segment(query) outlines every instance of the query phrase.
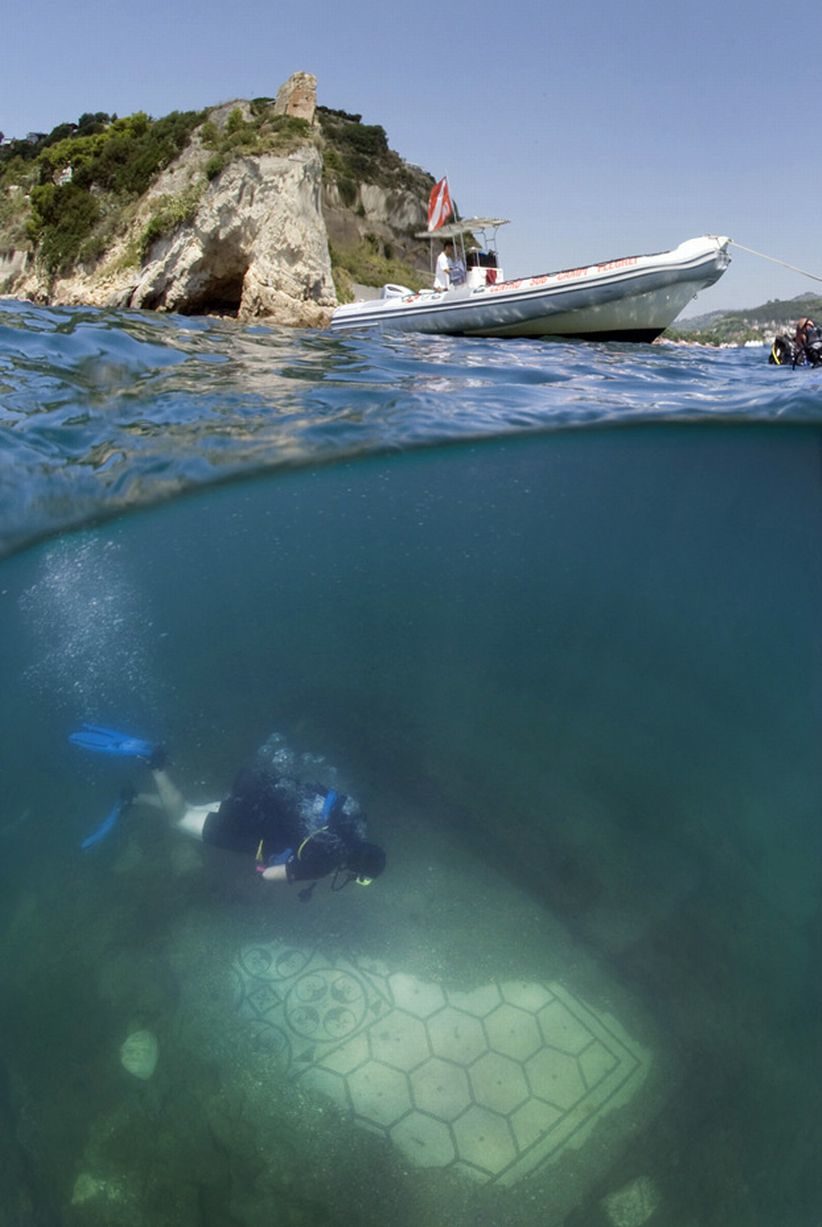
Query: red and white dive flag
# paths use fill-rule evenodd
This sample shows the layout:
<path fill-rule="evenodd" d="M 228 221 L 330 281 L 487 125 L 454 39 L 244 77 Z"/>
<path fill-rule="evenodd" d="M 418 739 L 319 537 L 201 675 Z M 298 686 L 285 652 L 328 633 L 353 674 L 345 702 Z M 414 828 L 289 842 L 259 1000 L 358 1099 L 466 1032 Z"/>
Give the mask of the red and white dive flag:
<path fill-rule="evenodd" d="M 452 213 L 452 204 L 448 187 L 447 178 L 443 177 L 433 188 L 429 197 L 428 212 L 428 231 L 432 232 L 444 225 Z"/>

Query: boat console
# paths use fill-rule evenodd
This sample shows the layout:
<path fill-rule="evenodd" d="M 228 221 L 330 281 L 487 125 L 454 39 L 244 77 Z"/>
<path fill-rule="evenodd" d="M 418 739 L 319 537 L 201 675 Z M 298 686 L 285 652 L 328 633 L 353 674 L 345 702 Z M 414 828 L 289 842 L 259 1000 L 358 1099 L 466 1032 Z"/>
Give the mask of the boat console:
<path fill-rule="evenodd" d="M 499 267 L 497 254 L 496 250 L 482 250 L 474 246 L 466 248 L 465 257 L 467 274 L 466 285 L 471 289 L 494 284 L 503 279 L 502 271 Z"/>

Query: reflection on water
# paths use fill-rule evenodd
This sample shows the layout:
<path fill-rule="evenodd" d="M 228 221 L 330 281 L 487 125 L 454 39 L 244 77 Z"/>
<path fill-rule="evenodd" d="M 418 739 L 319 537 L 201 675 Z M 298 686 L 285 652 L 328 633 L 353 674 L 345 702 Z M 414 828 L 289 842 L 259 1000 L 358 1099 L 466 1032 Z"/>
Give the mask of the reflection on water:
<path fill-rule="evenodd" d="M 226 487 L 8 559 L 1 572 L 0 620 L 11 669 L 2 710 L 3 842 L 0 1148 L 10 1156 L 0 1190 L 26 1221 L 117 1222 L 262 1224 L 275 1202 L 286 1223 L 445 1223 L 608 1225 L 630 1195 L 666 1227 L 819 1222 L 819 956 L 822 943 L 820 799 L 820 449 L 817 429 L 713 426 L 575 432 L 378 457 Z M 369 994 L 397 973 L 431 993 L 469 992 L 502 979 L 558 984 L 598 1019 L 612 1018 L 651 1058 L 645 1086 L 579 1145 L 508 1189 L 473 1183 L 458 1173 L 412 1166 L 392 1143 L 353 1126 L 336 1105 L 279 1076 L 274 1055 L 243 1046 L 230 978 L 240 951 L 257 941 L 373 965 Z M 242 858 L 175 842 L 157 818 L 130 818 L 87 859 L 77 846 L 139 766 L 77 758 L 65 736 L 81 719 L 103 720 L 169 739 L 175 771 L 189 794 L 207 801 L 275 727 L 342 768 L 390 855 L 387 875 L 367 891 L 318 888 L 307 906 L 288 893 L 265 892 Z M 159 1036 L 161 1059 L 152 1081 L 132 1086 L 117 1063 L 119 1044 L 139 1025 Z"/>
<path fill-rule="evenodd" d="M 818 421 L 819 401 L 814 373 L 769 369 L 760 352 L 569 342 L 522 342 L 423 336 L 347 336 L 240 325 L 235 321 L 89 309 L 36 307 L 31 303 L 0 303 L 0 555 L 43 536 L 125 508 L 159 501 L 183 491 L 251 472 L 451 439 L 606 422 L 717 418 Z"/>

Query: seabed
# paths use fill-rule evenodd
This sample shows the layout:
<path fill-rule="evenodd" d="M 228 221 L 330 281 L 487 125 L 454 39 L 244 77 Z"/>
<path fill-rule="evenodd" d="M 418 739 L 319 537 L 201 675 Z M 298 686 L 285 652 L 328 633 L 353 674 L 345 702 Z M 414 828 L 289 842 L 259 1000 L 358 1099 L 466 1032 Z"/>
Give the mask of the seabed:
<path fill-rule="evenodd" d="M 466 992 L 423 980 L 372 961 L 327 958 L 319 949 L 302 950 L 278 941 L 244 947 L 233 969 L 236 1008 L 246 1022 L 245 1043 L 273 1055 L 286 1075 L 329 1099 L 356 1124 L 385 1136 L 414 1167 L 451 1169 L 483 1183 L 511 1185 L 572 1147 L 582 1146 L 600 1118 L 631 1102 L 646 1076 L 650 1058 L 613 1018 L 593 1010 L 561 984 L 496 980 Z"/>

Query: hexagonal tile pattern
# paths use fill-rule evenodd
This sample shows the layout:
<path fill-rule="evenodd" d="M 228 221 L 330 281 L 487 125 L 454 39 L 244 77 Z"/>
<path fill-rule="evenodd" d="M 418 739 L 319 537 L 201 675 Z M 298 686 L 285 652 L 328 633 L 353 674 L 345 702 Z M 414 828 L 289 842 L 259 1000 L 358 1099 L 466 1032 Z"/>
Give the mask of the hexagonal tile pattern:
<path fill-rule="evenodd" d="M 542 1008 L 536 1015 L 546 1044 L 563 1052 L 576 1056 L 592 1041 L 590 1032 L 565 1004 L 555 999 Z"/>
<path fill-rule="evenodd" d="M 595 1085 L 612 1071 L 616 1063 L 615 1057 L 600 1041 L 596 1040 L 580 1053 L 578 1060 L 581 1071 L 587 1085 L 590 1086 Z"/>
<path fill-rule="evenodd" d="M 426 983 L 418 980 L 414 977 L 403 973 L 397 973 L 387 978 L 396 1006 L 419 1018 L 428 1018 L 446 1005 L 444 992 L 439 985 Z"/>
<path fill-rule="evenodd" d="M 537 1021 L 533 1014 L 526 1011 L 519 1007 L 506 1003 L 496 1008 L 485 1020 L 485 1029 L 492 1048 L 520 1061 L 527 1059 L 543 1046 L 543 1042 Z"/>
<path fill-rule="evenodd" d="M 452 990 L 369 960 L 328 959 L 319 950 L 301 950 L 276 940 L 244 947 L 230 970 L 231 998 L 243 1024 L 242 1035 L 258 1066 L 263 1062 L 331 1101 L 359 1126 L 387 1138 L 410 1163 L 421 1168 L 446 1168 L 479 1181 L 510 1185 L 538 1167 L 558 1158 L 567 1147 L 583 1145 L 597 1121 L 632 1099 L 646 1076 L 650 1060 L 613 1018 L 595 1013 L 560 984 L 505 981 Z"/>
<path fill-rule="evenodd" d="M 409 1113 L 389 1131 L 390 1138 L 411 1163 L 420 1167 L 446 1167 L 451 1165 L 457 1157 L 454 1139 L 448 1126 L 434 1117 L 418 1111 Z"/>
<path fill-rule="evenodd" d="M 368 1060 L 370 1053 L 367 1034 L 362 1032 L 322 1056 L 320 1063 L 322 1067 L 345 1075 L 352 1072 Z"/>
<path fill-rule="evenodd" d="M 374 1059 L 405 1071 L 411 1070 L 428 1058 L 430 1054 L 428 1039 L 424 1023 L 401 1010 L 397 1009 L 388 1014 L 378 1023 L 372 1026 L 369 1033 L 371 1052 Z"/>
<path fill-rule="evenodd" d="M 530 1013 L 534 1014 L 555 997 L 545 984 L 518 981 L 516 982 L 504 982 L 499 985 L 500 991 L 505 1001 Z"/>
<path fill-rule="evenodd" d="M 409 1087 L 406 1076 L 398 1070 L 392 1069 L 376 1061 L 371 1061 L 353 1072 L 347 1080 L 354 1110 L 359 1115 L 375 1124 L 386 1126 L 392 1125 L 411 1110 Z"/>
<path fill-rule="evenodd" d="M 509 1117 L 518 1146 L 522 1149 L 526 1149 L 540 1139 L 561 1120 L 563 1115 L 561 1110 L 534 1098 L 530 1098 Z"/>
<path fill-rule="evenodd" d="M 567 1054 L 561 1054 L 547 1048 L 543 1048 L 525 1063 L 525 1071 L 529 1084 L 534 1095 L 564 1110 L 570 1110 L 584 1097 L 587 1088 L 576 1060 Z"/>
<path fill-rule="evenodd" d="M 311 1067 L 306 1074 L 305 1082 L 314 1091 L 331 1100 L 336 1106 L 344 1111 L 351 1111 L 352 1107 L 348 1084 L 346 1078 L 325 1068 L 319 1067 Z"/>
<path fill-rule="evenodd" d="M 480 1056 L 487 1048 L 487 1041 L 481 1022 L 469 1014 L 449 1006 L 438 1013 L 428 1020 L 427 1028 L 433 1052 L 438 1056 L 457 1061 L 464 1064 Z"/>
<path fill-rule="evenodd" d="M 490 1173 L 508 1166 L 516 1156 L 516 1146 L 510 1126 L 505 1118 L 479 1106 L 474 1105 L 454 1124 L 454 1132 L 460 1157 L 478 1169 Z"/>
<path fill-rule="evenodd" d="M 445 1121 L 452 1121 L 472 1104 L 472 1093 L 468 1076 L 463 1068 L 457 1064 L 436 1058 L 432 1058 L 415 1070 L 410 1077 L 412 1098 L 417 1107 Z"/>
<path fill-rule="evenodd" d="M 491 984 L 478 987 L 469 991 L 450 990 L 447 995 L 450 1004 L 466 1013 L 474 1015 L 480 1019 L 488 1014 L 500 1004 L 501 1000 L 499 987 L 495 984 Z"/>
<path fill-rule="evenodd" d="M 478 1104 L 506 1116 L 529 1097 L 529 1089 L 521 1064 L 500 1053 L 491 1051 L 485 1054 L 470 1067 L 469 1076 L 475 1099 Z"/>

